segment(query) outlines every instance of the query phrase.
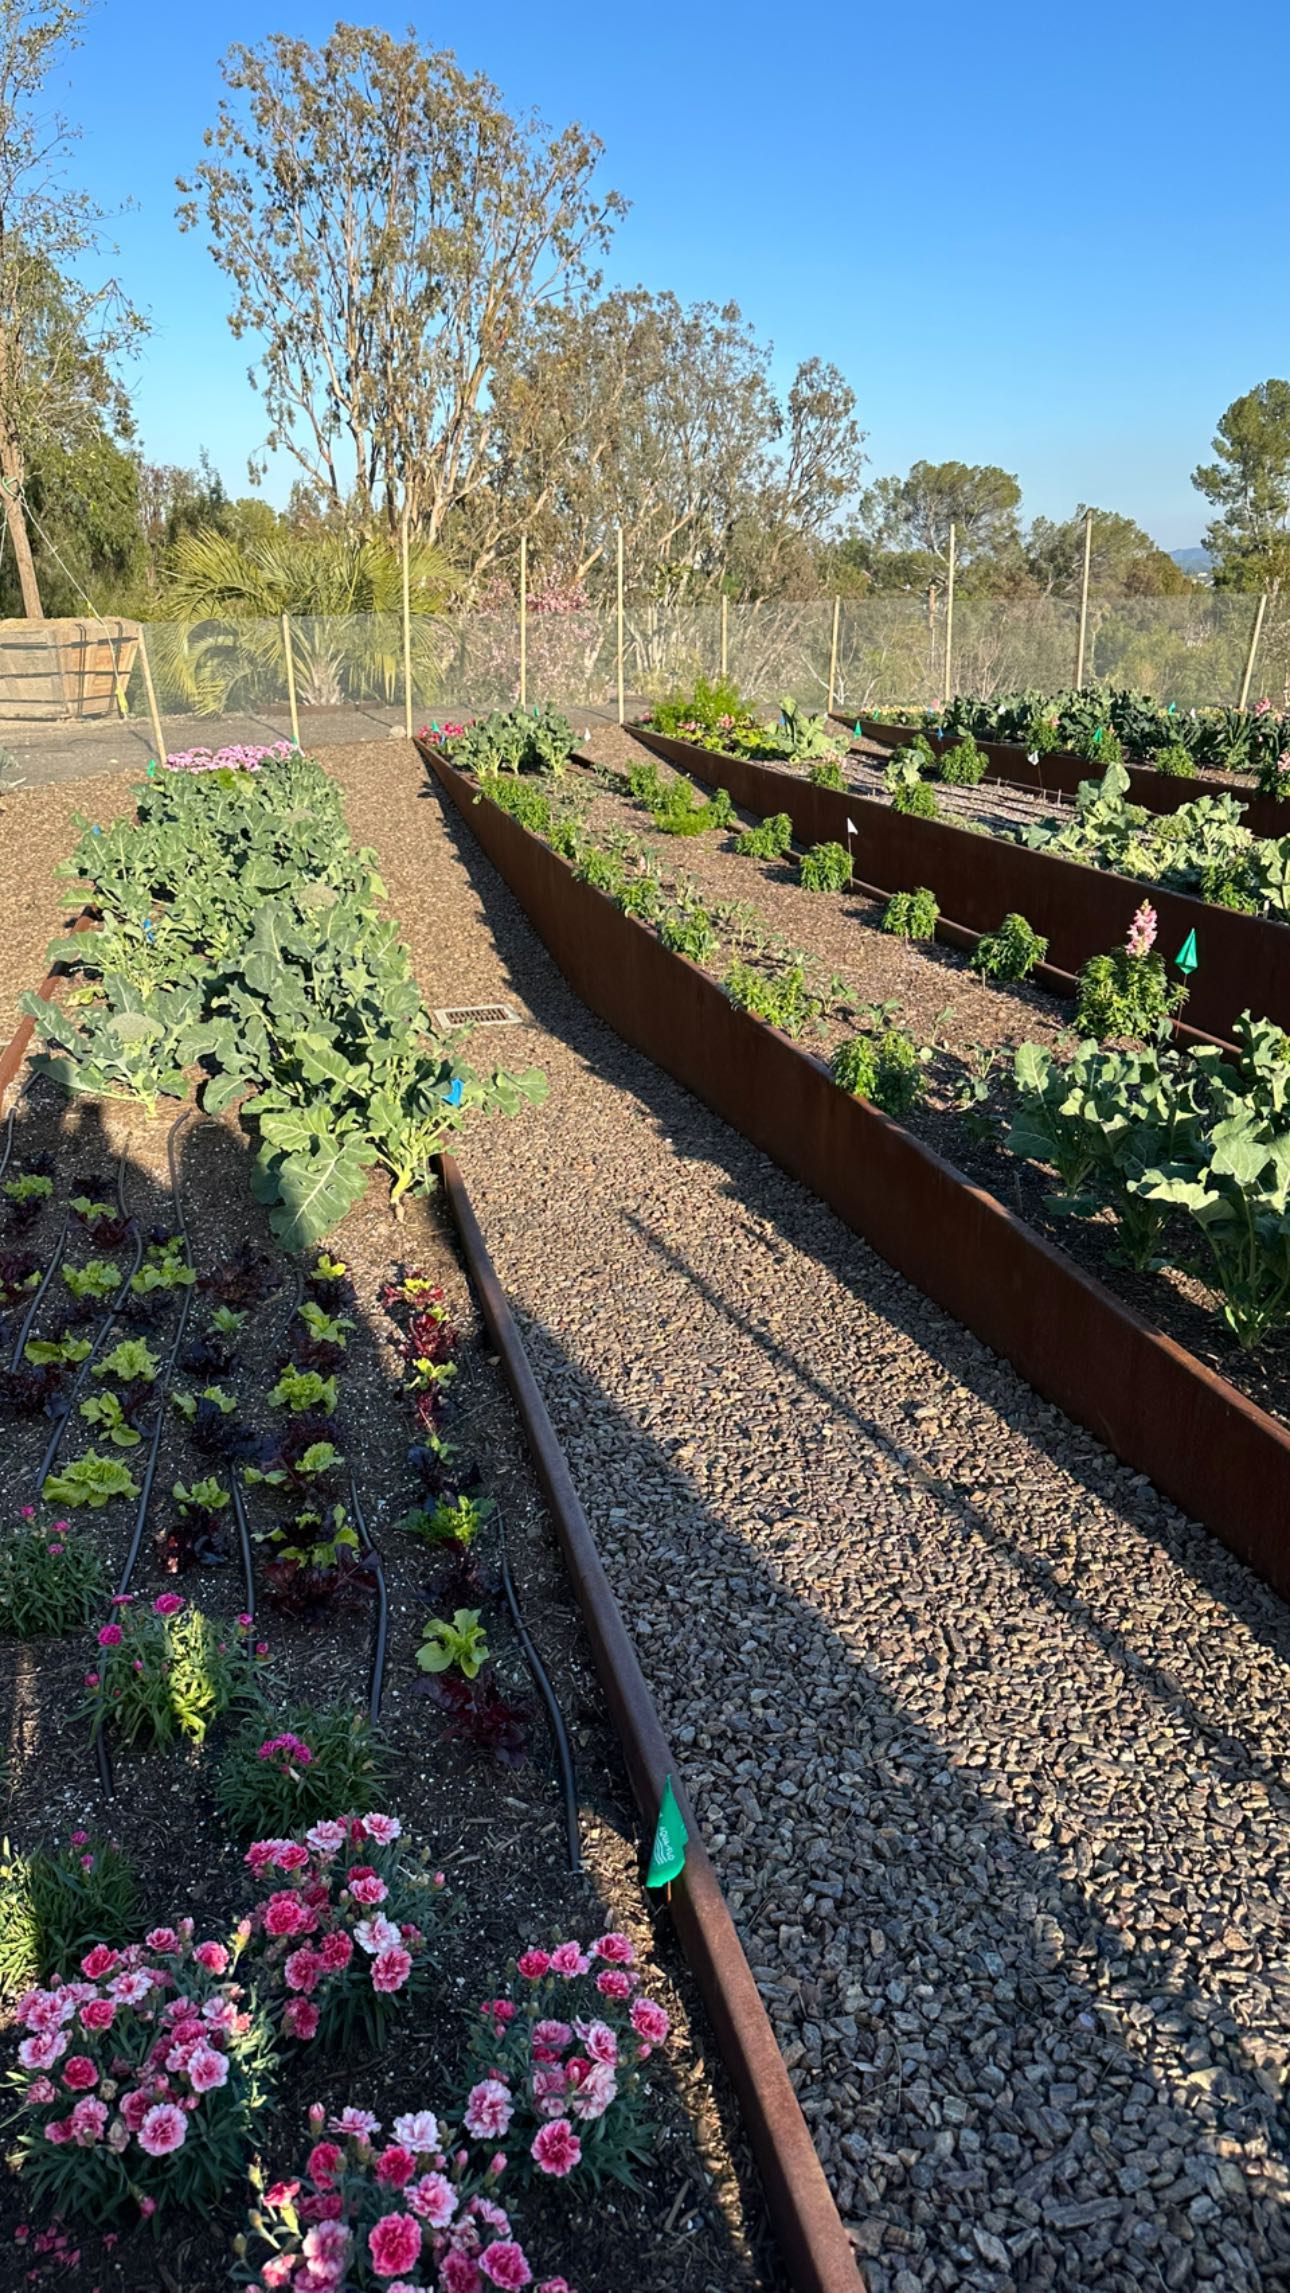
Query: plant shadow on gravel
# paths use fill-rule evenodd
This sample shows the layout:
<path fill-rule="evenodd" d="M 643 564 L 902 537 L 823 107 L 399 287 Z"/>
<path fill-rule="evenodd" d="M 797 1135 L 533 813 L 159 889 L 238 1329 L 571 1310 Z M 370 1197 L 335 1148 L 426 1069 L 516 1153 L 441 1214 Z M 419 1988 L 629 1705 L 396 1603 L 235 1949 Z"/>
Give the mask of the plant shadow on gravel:
<path fill-rule="evenodd" d="M 663 1909 L 639 1889 L 641 1833 L 580 1622 L 509 1399 L 444 1222 L 417 1202 L 396 1225 L 378 1187 L 348 1217 L 332 1242 L 355 1280 L 337 1431 L 386 1570 L 391 1620 L 383 1724 L 393 1750 L 395 1779 L 384 1802 L 399 1813 L 413 1848 L 427 1847 L 467 1909 L 461 1930 L 449 1929 L 430 2013 L 415 2011 L 381 2056 L 314 2062 L 305 2050 L 285 2065 L 267 2156 L 272 2167 L 290 2171 L 303 2156 L 308 2102 L 361 2103 L 383 2117 L 457 2096 L 466 2022 L 524 1944 L 626 1925 L 655 1957 L 680 2042 L 656 2080 L 657 2151 L 639 2194 L 533 2191 L 519 2214 L 534 2262 L 565 2271 L 581 2293 L 674 2293 L 780 2293 L 781 2281 L 738 2117 Z M 503 1678 L 534 1707 L 531 1757 L 523 1768 L 498 1770 L 449 1738 L 445 1719 L 424 1697 L 414 1659 L 426 1617 L 431 1555 L 395 1524 L 418 1494 L 404 1459 L 415 1429 L 393 1337 L 374 1301 L 382 1279 L 411 1264 L 443 1284 L 465 1343 L 445 1433 L 478 1459 L 505 1523 L 518 1596 L 565 1713 L 575 1747 L 586 1872 L 567 1873 L 560 1800 L 547 1736 L 501 1595 L 487 1600 L 486 1629 Z M 251 1900 L 240 1843 L 225 1836 L 206 1761 L 185 1749 L 114 1752 L 116 1799 L 103 1803 L 82 1706 L 94 1627 L 79 1639 L 0 1642 L 0 1690 L 7 1700 L 0 1826 L 19 1851 L 62 1843 L 76 1827 L 119 1840 L 139 1870 L 140 1929 L 191 1911 L 202 1932 L 220 1935 Z M 72 2293 L 213 2293 L 227 2284 L 231 2236 L 245 2224 L 240 2192 L 209 2221 L 167 2216 L 162 2243 L 142 2228 L 107 2244 L 82 2224 L 69 2224 L 81 2263 L 69 2269 L 64 2246 L 40 2258 L 23 2185 L 8 2174 L 0 2182 L 0 2286 L 57 2283 Z M 262 1429 L 297 1289 L 248 1188 L 246 1143 L 228 1117 L 180 1132 L 176 1164 L 199 1275 L 243 1244 L 274 1259 L 278 1280 L 249 1323 L 241 1362 L 229 1375 L 249 1422 Z M 164 1147 L 175 1107 L 158 1115 L 61 1096 L 40 1082 L 19 1105 L 11 1171 L 42 1150 L 57 1150 L 60 1183 L 86 1171 L 112 1181 L 124 1142 L 126 1202 L 144 1230 L 175 1225 Z M 317 1625 L 278 1616 L 266 1597 L 263 1548 L 257 1553 L 259 1624 L 270 1642 L 268 1689 L 274 1701 L 366 1701 L 374 1609 L 368 1596 Z M 178 1416 L 163 1436 L 154 1499 L 134 1581 L 141 1598 L 175 1587 L 215 1615 L 232 1617 L 244 1602 L 233 1537 L 226 1564 L 168 1575 L 153 1532 L 174 1515 L 170 1485 L 205 1471 Z M 0 1407 L 0 1497 L 6 1521 L 28 1500 L 50 1426 Z M 134 1512 L 120 1503 L 76 1520 L 98 1543 L 115 1582 Z M 62 1219 L 57 1197 L 29 1238 L 45 1265 Z M 57 1276 L 36 1327 L 63 1319 Z M 497 1566 L 497 1516 L 480 1538 L 489 1573 Z M 16 1336 L 16 1315 L 0 1321 L 5 1360 Z M 69 1423 L 63 1451 L 71 1457 L 87 1444 Z M 249 1490 L 252 1530 L 270 1516 Z M 207 1752 L 217 1757 L 225 1738 L 217 1722 Z"/>
<path fill-rule="evenodd" d="M 790 1276 L 783 1245 L 815 1259 L 923 1358 L 906 1443 L 841 1385 L 811 1378 L 796 1354 L 642 1218 L 618 1213 L 673 1280 L 740 1331 L 784 1390 L 827 1408 L 894 1477 L 869 1524 L 865 1490 L 855 1493 L 856 1550 L 829 1554 L 818 1590 L 792 1565 L 797 1518 L 782 1514 L 771 1460 L 757 1478 L 757 1544 L 735 1533 L 687 1474 L 536 1316 L 525 1327 L 544 1390 L 621 1597 L 634 1587 L 633 1627 L 752 1960 L 791 2058 L 835 2191 L 858 2230 L 873 2293 L 908 2293 L 908 2284 L 1122 2289 L 1212 2281 L 1235 2293 L 1263 2293 L 1290 2268 L 1290 2241 L 1274 2217 L 1285 2186 L 1269 2163 L 1289 2018 L 1275 2001 L 1283 1797 L 1274 1760 L 1186 1681 L 1226 1684 L 1224 1634 L 1248 1650 L 1290 1655 L 1287 1611 L 1244 1567 L 894 1275 L 829 1212 L 588 1012 L 565 983 L 463 821 L 427 787 L 482 905 L 512 991 L 593 1073 L 634 1098 L 686 1162 L 714 1164 L 740 1217 L 767 1235 L 765 1309 Z M 937 1462 L 935 1411 L 956 1384 L 992 1413 L 1024 1468 Z M 1124 1564 L 1081 1549 L 1081 1525 L 1026 1504 L 1049 1453 L 1049 1426 L 1064 1476 L 1124 1523 Z M 991 1677 L 1018 1624 L 1033 1638 L 1036 1690 L 1061 1721 L 1046 1742 L 1012 1718 Z M 1171 1857 L 1128 1797 L 1135 1758 L 1161 1746 L 1179 1817 L 1207 1809 Z M 1152 1576 L 1172 1565 L 1201 1595 L 1166 1654 L 1135 1644 L 1134 1598 L 1151 1614 Z M 1095 1714 L 1060 1679 L 1062 1640 L 1088 1645 L 1102 1694 Z M 1233 1894 L 1215 1840 L 1259 1833 L 1261 1876 Z M 748 1435 L 712 1419 L 710 1440 L 749 1471 Z M 841 1580 L 856 1632 L 844 1637 L 820 1610 Z M 883 1532 L 896 1545 L 886 1580 L 868 1562 Z M 983 1555 L 996 1584 L 990 1614 L 978 1603 Z M 949 1539 L 937 1554 L 928 1506 L 948 1517 Z M 940 1699 L 949 1713 L 941 1734 L 919 1714 Z"/>

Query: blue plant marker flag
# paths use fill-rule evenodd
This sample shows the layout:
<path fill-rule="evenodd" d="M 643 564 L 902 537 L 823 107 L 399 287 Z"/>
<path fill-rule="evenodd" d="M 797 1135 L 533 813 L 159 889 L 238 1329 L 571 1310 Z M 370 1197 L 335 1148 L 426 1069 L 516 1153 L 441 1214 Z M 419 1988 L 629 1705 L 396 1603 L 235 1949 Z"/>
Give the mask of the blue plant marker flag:
<path fill-rule="evenodd" d="M 1174 960 L 1177 967 L 1186 974 L 1193 972 L 1198 966 L 1198 960 L 1196 933 L 1194 927 L 1189 933 L 1183 945 Z"/>
<path fill-rule="evenodd" d="M 461 1104 L 463 1096 L 463 1085 L 460 1078 L 454 1078 L 443 1094 L 448 1103 L 454 1107 Z"/>

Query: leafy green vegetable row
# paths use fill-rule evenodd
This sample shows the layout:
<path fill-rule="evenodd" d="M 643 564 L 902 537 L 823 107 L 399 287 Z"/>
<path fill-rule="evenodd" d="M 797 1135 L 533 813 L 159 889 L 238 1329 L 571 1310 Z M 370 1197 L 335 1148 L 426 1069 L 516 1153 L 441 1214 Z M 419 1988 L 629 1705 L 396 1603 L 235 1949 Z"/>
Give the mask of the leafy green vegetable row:
<path fill-rule="evenodd" d="M 396 926 L 377 911 L 384 892 L 370 851 L 351 844 L 335 787 L 313 761 L 295 755 L 261 774 L 165 775 L 138 794 L 138 820 L 102 830 L 87 825 L 66 871 L 80 878 L 103 914 L 101 932 L 55 942 L 49 953 L 95 978 L 58 1006 L 30 993 L 22 999 L 51 1050 L 35 1063 L 66 1089 L 141 1100 L 186 1096 L 194 1063 L 206 1066 L 200 1103 L 216 1115 L 238 1098 L 260 1130 L 251 1183 L 284 1247 L 302 1250 L 330 1232 L 363 1192 L 369 1170 L 378 1165 L 389 1173 L 394 1201 L 426 1180 L 430 1158 L 474 1109 L 509 1112 L 545 1094 L 545 1080 L 534 1071 L 483 1078 L 434 1036 Z"/>

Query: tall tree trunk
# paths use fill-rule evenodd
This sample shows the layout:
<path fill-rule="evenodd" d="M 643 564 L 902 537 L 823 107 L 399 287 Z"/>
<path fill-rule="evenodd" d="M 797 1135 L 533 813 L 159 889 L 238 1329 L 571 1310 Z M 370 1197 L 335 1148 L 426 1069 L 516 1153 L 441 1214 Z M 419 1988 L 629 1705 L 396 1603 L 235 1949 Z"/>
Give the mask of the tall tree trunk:
<path fill-rule="evenodd" d="M 25 616 L 37 620 L 45 618 L 20 490 L 23 474 L 21 453 L 6 425 L 0 428 L 0 474 L 3 478 L 3 494 L 5 515 L 17 565 Z"/>

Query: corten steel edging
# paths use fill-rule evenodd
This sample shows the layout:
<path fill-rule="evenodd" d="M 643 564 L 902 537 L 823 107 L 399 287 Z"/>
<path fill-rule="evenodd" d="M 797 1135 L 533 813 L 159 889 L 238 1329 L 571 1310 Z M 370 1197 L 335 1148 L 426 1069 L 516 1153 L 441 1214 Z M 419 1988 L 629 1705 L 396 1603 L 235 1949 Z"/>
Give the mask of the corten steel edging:
<path fill-rule="evenodd" d="M 608 1578 L 504 1291 L 500 1285 L 455 1159 L 444 1153 L 438 1167 L 485 1321 L 504 1368 L 586 1625 L 606 1702 L 621 1743 L 634 1796 L 649 1825 L 655 1821 L 666 1776 L 671 1776 L 690 1832 L 683 1873 L 671 1890 L 670 1907 L 681 1944 L 699 1985 L 752 2142 L 780 2249 L 797 2293 L 863 2293 L 862 2278 L 725 1900 L 684 1794 L 680 1774 Z"/>
<path fill-rule="evenodd" d="M 10 1085 L 19 1072 L 27 1055 L 35 1029 L 35 1020 L 29 1016 L 21 1019 L 0 1056 L 0 1107 Z M 60 963 L 47 975 L 38 992 L 44 1000 L 51 999 L 58 980 L 69 975 L 69 966 Z M 73 932 L 95 929 L 99 919 L 95 911 L 87 908 L 82 910 L 70 927 Z"/>
<path fill-rule="evenodd" d="M 1148 766 L 1125 762 L 1130 781 L 1129 800 L 1161 814 L 1171 813 L 1200 796 L 1236 796 L 1246 809 L 1244 825 L 1260 836 L 1277 838 L 1290 833 L 1290 802 L 1258 793 L 1253 785 L 1200 774 L 1190 778 L 1174 778 Z M 990 760 L 985 779 L 1001 781 L 1035 794 L 1058 793 L 1073 798 L 1082 782 L 1100 778 L 1101 769 L 1095 762 L 1062 750 L 1041 754 L 1033 765 L 1027 750 L 1017 744 L 978 739 L 976 746 Z M 864 738 L 892 747 L 906 744 L 922 733 L 936 750 L 951 748 L 960 734 L 947 735 L 942 743 L 932 738 L 926 725 L 910 723 L 898 725 L 832 710 L 831 719 L 854 736 L 857 725 Z"/>
<path fill-rule="evenodd" d="M 732 1004 L 718 984 L 571 872 L 570 866 L 485 799 L 441 757 L 423 751 L 437 778 L 519 900 L 566 979 L 593 1011 L 825 1202 L 902 1275 L 1005 1359 L 1041 1394 L 1079 1421 L 1290 1599 L 1290 1433 L 1179 1345 L 1149 1325 L 1043 1236 L 894 1121 L 835 1087 L 821 1062 Z"/>
<path fill-rule="evenodd" d="M 719 754 L 633 726 L 635 739 L 688 774 L 727 790 L 738 807 L 759 815 L 788 813 L 796 839 L 808 844 L 828 840 L 850 844 L 856 874 L 893 892 L 930 886 L 943 909 L 969 931 L 995 931 L 1006 913 L 1017 910 L 1049 941 L 1048 959 L 1057 969 L 1075 974 L 1090 957 L 1122 945 L 1136 907 L 1148 899 L 1159 917 L 1159 947 L 1171 960 L 1194 928 L 1200 966 L 1189 978 L 1188 1024 L 1230 1043 L 1236 1020 L 1247 1007 L 1290 1031 L 1290 926 L 1236 913 L 1183 894 L 935 819 L 917 819 L 854 791 L 827 790 L 784 770 Z M 847 835 L 848 817 L 856 822 L 856 835 Z"/>

